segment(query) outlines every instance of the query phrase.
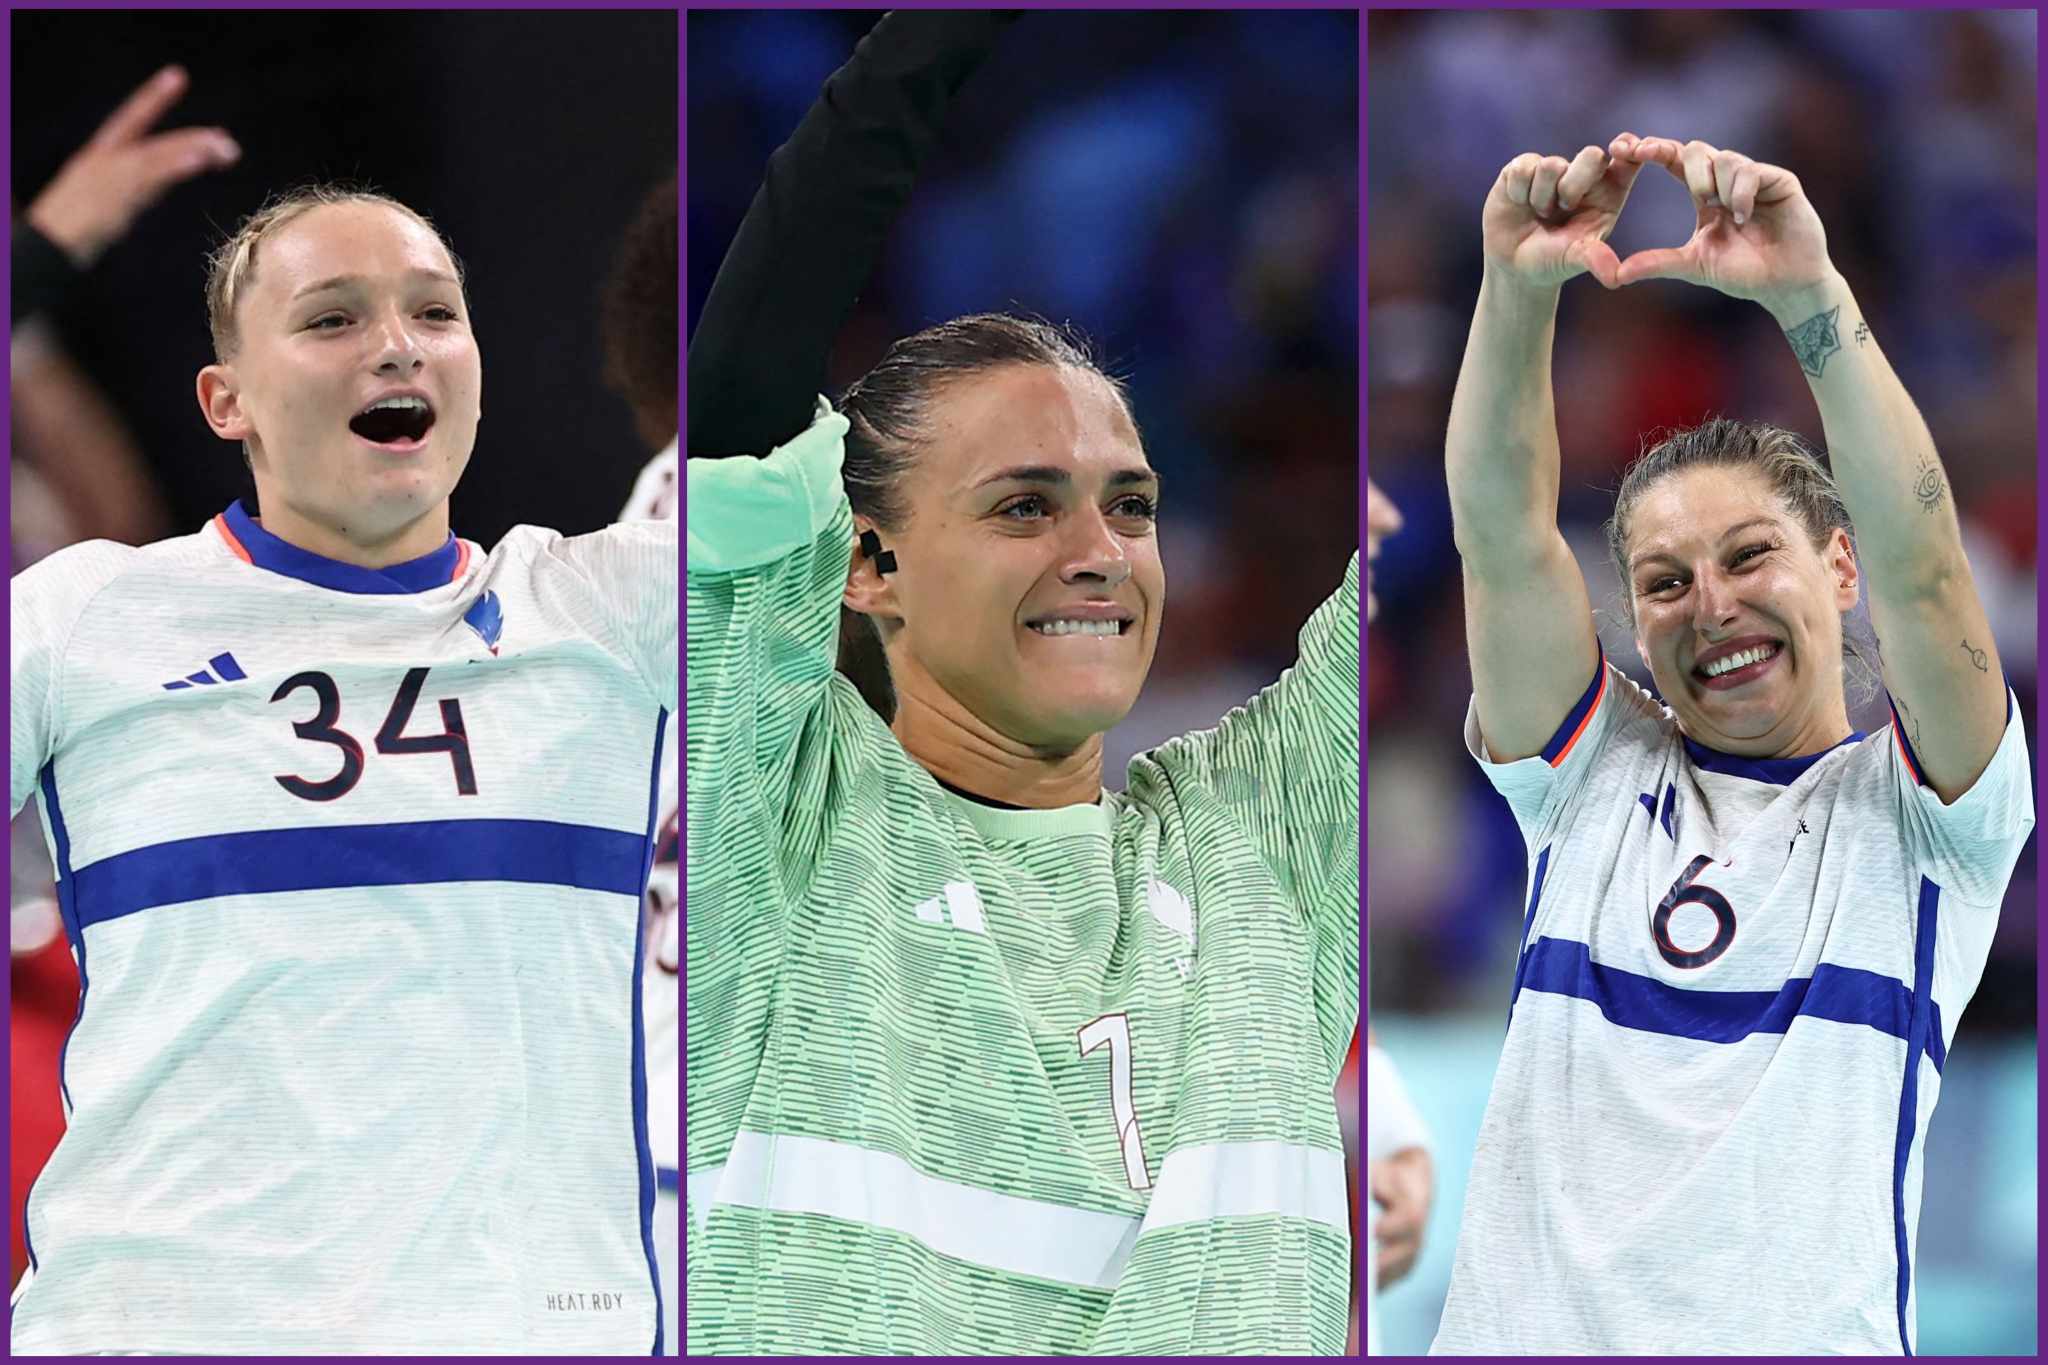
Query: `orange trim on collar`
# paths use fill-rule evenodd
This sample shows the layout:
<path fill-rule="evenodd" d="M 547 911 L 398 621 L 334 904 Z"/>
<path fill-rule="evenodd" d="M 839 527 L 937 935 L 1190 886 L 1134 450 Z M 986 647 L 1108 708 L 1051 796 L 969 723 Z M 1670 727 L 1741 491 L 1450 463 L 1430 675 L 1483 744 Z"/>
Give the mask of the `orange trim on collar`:
<path fill-rule="evenodd" d="M 228 525 L 223 514 L 217 514 L 213 519 L 213 524 L 231 551 L 244 562 L 253 564 L 253 559 L 249 551 L 238 539 Z"/>

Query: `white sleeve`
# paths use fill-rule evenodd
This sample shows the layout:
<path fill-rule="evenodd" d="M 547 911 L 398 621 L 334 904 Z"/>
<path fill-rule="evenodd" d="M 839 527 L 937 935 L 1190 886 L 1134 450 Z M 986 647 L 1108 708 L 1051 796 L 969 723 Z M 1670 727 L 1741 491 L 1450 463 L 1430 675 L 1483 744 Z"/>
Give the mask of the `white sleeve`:
<path fill-rule="evenodd" d="M 63 738 L 60 679 L 62 659 L 73 629 L 94 596 L 124 568 L 135 549 L 112 541 L 92 541 L 59 550 L 13 578 L 10 583 L 10 821 L 34 793 L 41 769 L 54 755 Z"/>
<path fill-rule="evenodd" d="M 1994 907 L 2001 901 L 2035 819 L 2028 750 L 2016 700 L 2009 687 L 2006 729 L 1988 765 L 1966 792 L 1948 805 L 1920 779 L 1917 760 L 1894 719 L 1889 747 L 1894 756 L 1891 769 L 1899 786 L 1905 849 L 1911 863 L 1926 877 L 1966 904 Z"/>
<path fill-rule="evenodd" d="M 1588 686 L 1540 754 L 1502 764 L 1489 759 L 1480 732 L 1475 699 L 1469 704 L 1464 732 L 1467 750 L 1490 783 L 1506 799 L 1530 850 L 1549 843 L 1599 772 L 1611 783 L 1616 766 L 1632 766 L 1640 759 L 1667 746 L 1672 721 L 1657 700 L 1603 658 Z"/>
<path fill-rule="evenodd" d="M 643 679 L 657 702 L 673 714 L 678 708 L 679 678 L 679 530 L 673 519 L 622 522 L 594 533 L 555 540 L 545 552 L 569 566 L 597 604 L 606 625 L 608 638 Z"/>

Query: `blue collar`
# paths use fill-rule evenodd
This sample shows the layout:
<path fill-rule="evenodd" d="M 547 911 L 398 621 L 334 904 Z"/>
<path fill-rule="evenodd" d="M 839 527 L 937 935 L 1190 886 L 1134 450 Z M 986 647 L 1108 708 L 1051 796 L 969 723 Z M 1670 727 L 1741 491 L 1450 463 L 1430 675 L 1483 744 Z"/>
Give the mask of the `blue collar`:
<path fill-rule="evenodd" d="M 1730 754 L 1707 747 L 1688 737 L 1683 737 L 1685 751 L 1697 768 L 1707 771 L 1780 785 L 1789 785 L 1835 748 L 1866 739 L 1865 732 L 1853 732 L 1848 737 L 1828 749 L 1815 754 L 1775 759 L 1761 759 Z"/>
<path fill-rule="evenodd" d="M 443 586 L 455 580 L 467 565 L 467 548 L 451 533 L 443 546 L 418 558 L 376 570 L 336 561 L 295 546 L 272 534 L 249 516 L 238 498 L 215 522 L 231 549 L 253 566 L 336 591 L 360 594 L 408 594 Z"/>

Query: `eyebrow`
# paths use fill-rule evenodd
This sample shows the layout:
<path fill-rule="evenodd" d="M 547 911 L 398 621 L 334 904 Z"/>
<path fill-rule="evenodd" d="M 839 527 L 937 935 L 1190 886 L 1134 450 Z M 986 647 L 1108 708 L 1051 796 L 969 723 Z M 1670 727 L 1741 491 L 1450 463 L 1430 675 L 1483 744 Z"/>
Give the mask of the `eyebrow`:
<path fill-rule="evenodd" d="M 1051 466 L 1020 466 L 999 471 L 974 485 L 975 490 L 1003 482 L 1035 483 L 1057 485 L 1067 485 L 1074 482 L 1068 470 Z M 1161 478 L 1155 470 L 1141 468 L 1126 468 L 1112 472 L 1107 481 L 1110 488 L 1137 484 L 1161 484 Z"/>
<path fill-rule="evenodd" d="M 1723 531 L 1717 543 L 1723 543 L 1744 531 L 1757 526 L 1777 527 L 1778 523 L 1770 517 L 1754 517 L 1735 524 Z M 1676 560 L 1676 556 L 1668 552 L 1652 550 L 1636 557 L 1630 564 L 1631 574 L 1652 560 Z"/>
<path fill-rule="evenodd" d="M 296 299 L 318 293 L 342 288 L 360 283 L 364 277 L 357 275 L 338 275 L 314 282 L 296 291 L 292 298 Z M 445 272 L 421 268 L 416 268 L 405 272 L 409 277 L 424 278 L 459 286 L 460 282 L 456 277 Z"/>

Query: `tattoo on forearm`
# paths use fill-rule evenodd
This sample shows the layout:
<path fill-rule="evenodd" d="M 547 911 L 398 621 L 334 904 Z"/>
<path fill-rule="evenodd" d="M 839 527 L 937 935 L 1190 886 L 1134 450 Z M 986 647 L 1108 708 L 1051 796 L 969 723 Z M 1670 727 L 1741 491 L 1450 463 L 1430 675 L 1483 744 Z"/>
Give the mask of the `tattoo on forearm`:
<path fill-rule="evenodd" d="M 1860 348 L 1867 343 L 1871 334 L 1867 322 L 1859 322 L 1854 333 L 1855 339 Z"/>
<path fill-rule="evenodd" d="M 1945 492 L 1945 482 L 1940 465 L 1930 456 L 1922 456 L 1915 484 L 1914 492 L 1924 512 L 1933 513 L 1939 509 Z"/>
<path fill-rule="evenodd" d="M 1841 348 L 1836 324 L 1840 309 L 1839 305 L 1824 313 L 1818 314 L 1793 328 L 1786 333 L 1804 372 L 1814 377 L 1821 377 L 1827 359 Z"/>
<path fill-rule="evenodd" d="M 1985 650 L 1970 647 L 1966 638 L 1961 641 L 1961 648 L 1969 658 L 1971 663 L 1981 672 L 1988 672 L 1988 656 Z"/>

